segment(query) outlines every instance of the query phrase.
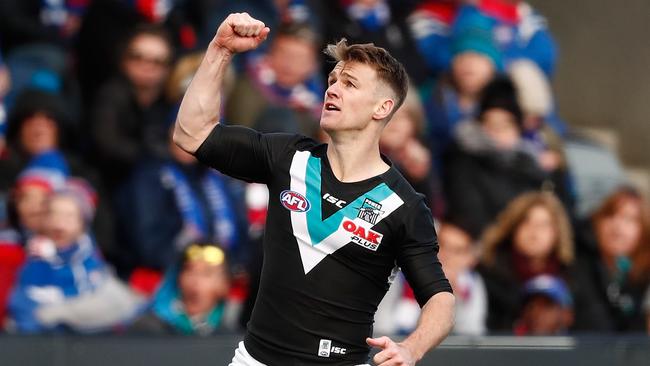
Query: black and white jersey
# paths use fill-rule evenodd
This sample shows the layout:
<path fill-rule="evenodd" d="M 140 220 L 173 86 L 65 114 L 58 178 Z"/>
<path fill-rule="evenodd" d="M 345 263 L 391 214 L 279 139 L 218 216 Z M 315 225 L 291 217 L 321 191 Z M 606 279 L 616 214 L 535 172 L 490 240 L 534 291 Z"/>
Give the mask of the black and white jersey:
<path fill-rule="evenodd" d="M 373 317 L 378 305 L 389 287 L 389 280 L 398 266 L 402 269 L 421 306 L 435 293 L 452 290 L 437 258 L 438 247 L 431 214 L 426 206 L 422 195 L 417 194 L 393 166 L 385 173 L 363 181 L 351 183 L 341 182 L 333 174 L 326 155 L 327 146 L 304 136 L 284 134 L 261 134 L 243 127 L 217 125 L 195 154 L 200 161 L 226 174 L 247 181 L 267 184 L 269 191 L 269 204 L 264 243 L 264 257 L 260 287 L 244 342 L 247 350 L 256 359 L 268 365 L 352 365 L 367 362 L 369 349 L 364 339 L 372 334 Z"/>

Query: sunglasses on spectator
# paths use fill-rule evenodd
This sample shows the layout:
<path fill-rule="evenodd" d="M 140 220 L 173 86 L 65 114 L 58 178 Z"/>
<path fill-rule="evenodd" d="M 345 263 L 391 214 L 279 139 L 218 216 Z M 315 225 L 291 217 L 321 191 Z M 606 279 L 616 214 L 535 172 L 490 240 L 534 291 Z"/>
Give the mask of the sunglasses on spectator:
<path fill-rule="evenodd" d="M 168 66 L 169 62 L 169 58 L 165 57 L 151 57 L 141 52 L 131 50 L 127 54 L 127 56 L 130 60 L 152 64 L 157 66 L 162 67 Z"/>

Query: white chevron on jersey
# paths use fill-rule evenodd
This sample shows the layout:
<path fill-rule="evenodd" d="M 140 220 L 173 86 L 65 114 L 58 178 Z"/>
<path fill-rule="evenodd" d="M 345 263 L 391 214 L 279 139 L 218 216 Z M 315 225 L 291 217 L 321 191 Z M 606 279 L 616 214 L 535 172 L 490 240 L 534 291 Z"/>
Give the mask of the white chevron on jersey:
<path fill-rule="evenodd" d="M 351 242 L 351 234 L 338 225 L 337 229 L 321 241 L 317 243 L 313 243 L 309 232 L 306 212 L 302 212 L 290 211 L 293 232 L 296 238 L 305 274 L 309 272 L 328 255 L 332 253 Z M 293 157 L 290 172 L 291 180 L 290 189 L 307 197 L 306 177 L 307 163 L 311 155 L 309 151 L 297 151 Z M 356 225 L 364 228 L 367 232 L 383 219 L 388 216 L 403 204 L 402 199 L 394 192 L 379 202 L 382 206 L 382 212 L 374 225 L 357 217 L 346 219 L 352 221 Z M 313 223 L 317 225 L 322 223 Z"/>

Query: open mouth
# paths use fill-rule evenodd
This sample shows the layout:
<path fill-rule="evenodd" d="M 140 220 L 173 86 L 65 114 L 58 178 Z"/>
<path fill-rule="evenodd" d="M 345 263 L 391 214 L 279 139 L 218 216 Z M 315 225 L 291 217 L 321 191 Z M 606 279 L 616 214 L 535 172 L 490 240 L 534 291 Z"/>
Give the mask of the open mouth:
<path fill-rule="evenodd" d="M 335 105 L 332 103 L 325 103 L 325 110 L 332 111 L 340 111 L 340 108 L 339 108 Z"/>

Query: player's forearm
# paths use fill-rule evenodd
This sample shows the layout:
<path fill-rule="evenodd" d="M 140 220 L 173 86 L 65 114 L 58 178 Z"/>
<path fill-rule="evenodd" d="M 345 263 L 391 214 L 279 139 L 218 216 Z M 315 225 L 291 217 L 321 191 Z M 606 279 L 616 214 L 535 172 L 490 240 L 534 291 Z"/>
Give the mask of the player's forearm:
<path fill-rule="evenodd" d="M 417 328 L 400 344 L 410 350 L 411 354 L 418 360 L 422 358 L 426 352 L 440 344 L 452 330 L 454 322 L 454 296 L 448 292 L 441 292 L 431 297 L 422 309 Z"/>
<path fill-rule="evenodd" d="M 174 142 L 187 152 L 194 153 L 208 136 L 214 127 L 219 121 L 220 115 L 222 83 L 232 56 L 231 52 L 225 48 L 217 45 L 213 41 L 209 46 L 201 63 L 183 98 L 176 121 L 174 133 Z"/>

